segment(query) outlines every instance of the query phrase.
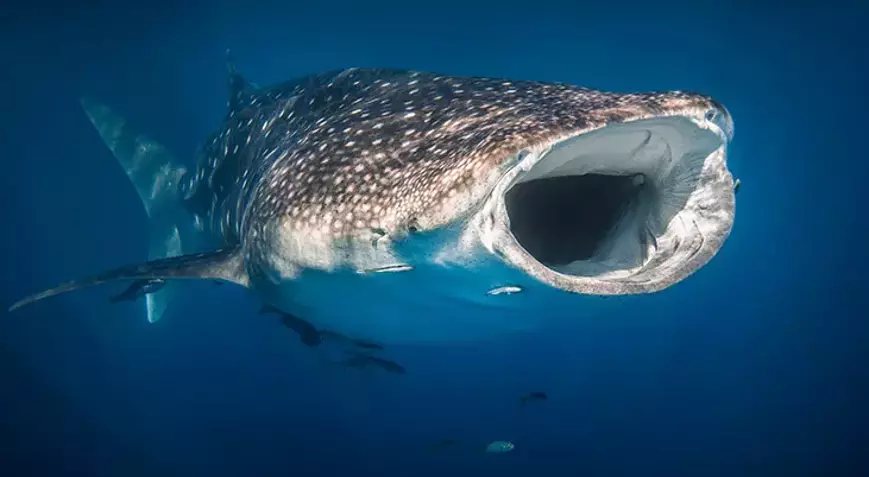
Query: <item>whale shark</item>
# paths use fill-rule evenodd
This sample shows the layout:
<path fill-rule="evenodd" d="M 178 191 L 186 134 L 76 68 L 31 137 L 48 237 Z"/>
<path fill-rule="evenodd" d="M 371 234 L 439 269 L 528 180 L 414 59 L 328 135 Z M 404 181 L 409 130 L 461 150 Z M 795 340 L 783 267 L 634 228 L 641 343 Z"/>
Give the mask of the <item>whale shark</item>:
<path fill-rule="evenodd" d="M 509 329 L 526 329 L 541 320 L 577 316 L 581 296 L 651 294 L 673 287 L 705 266 L 720 250 L 730 234 L 735 214 L 734 179 L 727 166 L 727 151 L 734 132 L 729 110 L 710 96 L 687 91 L 609 92 L 566 83 L 464 76 L 384 68 L 352 68 L 322 72 L 262 88 L 243 77 L 229 59 L 229 104 L 223 122 L 198 151 L 195 167 L 188 168 L 160 143 L 138 132 L 116 112 L 92 99 L 81 100 L 87 115 L 136 188 L 150 223 L 148 260 L 65 283 L 17 301 L 10 311 L 68 291 L 115 281 L 164 280 L 166 285 L 144 298 L 148 321 L 158 321 L 182 289 L 184 279 L 226 282 L 242 287 L 270 306 L 337 332 L 382 343 L 474 339 Z"/>

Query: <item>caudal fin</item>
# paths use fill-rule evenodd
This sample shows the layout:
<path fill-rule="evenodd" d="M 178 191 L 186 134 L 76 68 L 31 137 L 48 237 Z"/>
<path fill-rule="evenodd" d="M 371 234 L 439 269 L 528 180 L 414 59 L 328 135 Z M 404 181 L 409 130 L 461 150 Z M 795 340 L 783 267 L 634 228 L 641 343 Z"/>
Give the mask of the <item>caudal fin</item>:
<path fill-rule="evenodd" d="M 178 185 L 187 169 L 178 162 L 168 150 L 160 144 L 134 130 L 125 119 L 106 106 L 88 98 L 81 98 L 81 104 L 105 143 L 112 152 L 134 186 L 149 218 L 149 241 L 148 260 L 154 260 L 178 256 L 193 250 L 192 244 L 182 242 L 178 222 L 185 218 L 178 195 Z M 158 291 L 147 295 L 145 301 L 148 322 L 158 321 L 177 292 L 177 285 L 171 282 Z M 189 243 L 191 237 L 184 237 Z"/>
<path fill-rule="evenodd" d="M 150 261 L 140 264 L 125 266 L 86 278 L 70 281 L 55 287 L 27 297 L 15 303 L 9 308 L 10 312 L 22 307 L 47 298 L 68 292 L 113 281 L 149 279 L 216 279 L 232 282 L 245 287 L 249 284 L 239 246 L 205 253 L 192 254 Z"/>

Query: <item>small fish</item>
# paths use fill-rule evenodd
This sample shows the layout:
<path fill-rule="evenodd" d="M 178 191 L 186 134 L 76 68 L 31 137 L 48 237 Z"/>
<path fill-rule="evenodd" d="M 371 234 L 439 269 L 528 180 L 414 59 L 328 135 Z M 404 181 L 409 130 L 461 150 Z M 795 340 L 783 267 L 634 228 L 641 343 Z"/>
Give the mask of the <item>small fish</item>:
<path fill-rule="evenodd" d="M 261 314 L 274 313 L 279 315 L 281 323 L 287 328 L 297 333 L 302 343 L 309 347 L 315 347 L 322 343 L 323 339 L 322 334 L 311 324 L 305 320 L 288 313 L 279 310 L 269 305 L 264 305 L 259 312 Z"/>
<path fill-rule="evenodd" d="M 406 369 L 394 361 L 382 358 L 372 356 L 368 358 L 370 358 L 374 363 L 376 365 L 388 372 L 399 374 L 406 374 Z"/>
<path fill-rule="evenodd" d="M 485 452 L 490 453 L 506 453 L 512 451 L 515 447 L 514 443 L 507 441 L 494 441 L 487 446 Z"/>
<path fill-rule="evenodd" d="M 381 345 L 376 343 L 360 340 L 352 340 L 353 344 L 358 347 L 363 349 L 370 350 L 382 350 L 385 348 Z"/>
<path fill-rule="evenodd" d="M 144 279 L 134 281 L 125 291 L 111 297 L 110 300 L 113 304 L 121 301 L 134 301 L 146 295 L 157 292 L 165 286 L 166 282 L 164 279 L 156 278 Z"/>
<path fill-rule="evenodd" d="M 503 286 L 492 289 L 487 292 L 487 295 L 495 296 L 504 294 L 507 295 L 519 293 L 522 291 L 522 288 L 517 286 Z"/>
<path fill-rule="evenodd" d="M 383 346 L 379 344 L 367 341 L 351 338 L 340 333 L 329 330 L 321 330 L 320 333 L 323 339 L 348 344 L 362 349 L 371 350 L 384 350 Z"/>
<path fill-rule="evenodd" d="M 535 391 L 536 392 L 531 392 L 521 397 L 520 396 L 520 401 L 523 405 L 529 402 L 540 400 L 546 400 L 549 398 L 545 392 Z"/>
<path fill-rule="evenodd" d="M 362 270 L 358 272 L 359 274 L 378 273 L 393 273 L 409 271 L 413 269 L 413 267 L 409 265 L 403 264 L 396 264 L 372 269 L 368 269 Z"/>

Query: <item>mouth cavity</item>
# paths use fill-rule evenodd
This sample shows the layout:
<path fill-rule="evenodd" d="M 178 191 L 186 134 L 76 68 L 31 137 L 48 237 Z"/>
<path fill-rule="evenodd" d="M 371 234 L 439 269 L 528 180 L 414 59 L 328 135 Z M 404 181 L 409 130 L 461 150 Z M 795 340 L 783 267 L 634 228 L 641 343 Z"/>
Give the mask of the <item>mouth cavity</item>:
<path fill-rule="evenodd" d="M 498 247 L 510 262 L 542 281 L 558 288 L 579 293 L 626 294 L 658 291 L 683 279 L 701 267 L 716 254 L 729 234 L 734 214 L 733 181 L 726 167 L 726 135 L 707 122 L 680 116 L 674 116 L 616 124 L 561 141 L 542 153 L 528 155 L 517 167 L 516 172 L 499 194 L 495 227 L 502 229 Z"/>
<path fill-rule="evenodd" d="M 609 175 L 589 173 L 585 175 L 545 177 L 517 184 L 508 191 L 506 200 L 511 223 L 511 230 L 519 243 L 543 265 L 556 269 L 567 266 L 576 261 L 587 261 L 594 258 L 613 228 L 638 205 L 645 180 L 643 175 L 627 176 Z"/>

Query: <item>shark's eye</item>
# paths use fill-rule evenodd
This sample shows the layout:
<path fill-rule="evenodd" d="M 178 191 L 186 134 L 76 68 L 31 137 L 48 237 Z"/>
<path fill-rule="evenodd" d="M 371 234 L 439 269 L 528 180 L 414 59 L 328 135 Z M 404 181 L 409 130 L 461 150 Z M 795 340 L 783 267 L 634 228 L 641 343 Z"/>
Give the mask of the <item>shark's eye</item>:
<path fill-rule="evenodd" d="M 716 110 L 712 109 L 711 109 L 707 111 L 705 115 L 705 119 L 708 121 L 712 121 L 716 118 L 717 114 Z"/>

